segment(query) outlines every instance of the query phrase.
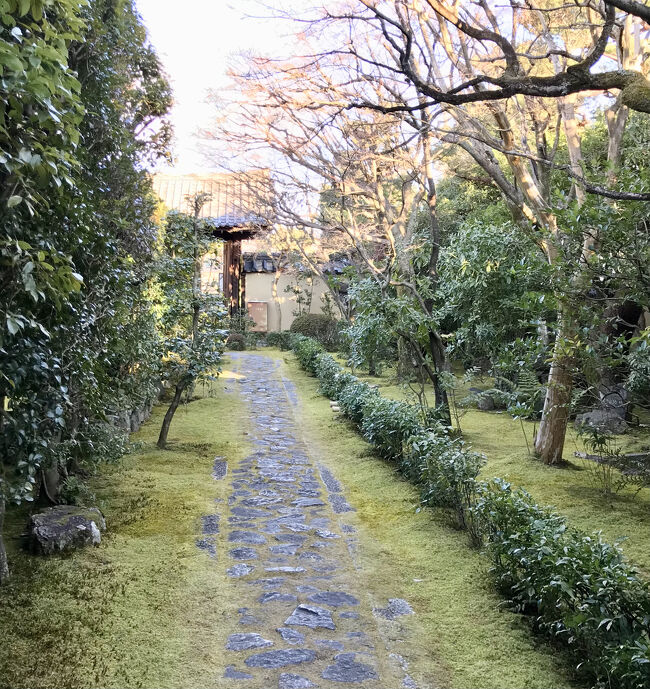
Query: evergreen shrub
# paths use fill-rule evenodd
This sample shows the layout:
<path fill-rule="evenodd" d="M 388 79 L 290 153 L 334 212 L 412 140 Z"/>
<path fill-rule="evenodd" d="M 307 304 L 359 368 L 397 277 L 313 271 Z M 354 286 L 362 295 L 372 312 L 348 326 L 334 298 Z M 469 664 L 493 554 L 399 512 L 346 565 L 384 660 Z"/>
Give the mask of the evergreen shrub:
<path fill-rule="evenodd" d="M 266 346 L 277 348 L 283 351 L 291 350 L 291 340 L 292 334 L 288 331 L 275 331 L 267 333 L 266 338 Z"/>
<path fill-rule="evenodd" d="M 550 508 L 537 505 L 526 491 L 513 489 L 503 480 L 482 484 L 474 511 L 483 531 L 487 552 L 492 562 L 491 571 L 499 588 L 514 610 L 531 616 L 538 631 L 565 645 L 578 661 L 580 669 L 600 686 L 639 689 L 650 686 L 650 587 L 639 575 L 636 569 L 625 561 L 619 548 L 603 542 L 599 535 L 593 537 L 568 527 L 565 519 Z"/>
<path fill-rule="evenodd" d="M 381 456 L 397 462 L 407 477 L 420 486 L 423 505 L 453 510 L 461 527 L 469 531 L 474 541 L 483 545 L 492 562 L 491 575 L 513 609 L 532 618 L 535 629 L 569 650 L 578 662 L 577 667 L 597 688 L 646 689 L 650 686 L 650 586 L 624 558 L 619 548 L 568 527 L 564 518 L 549 508 L 538 506 L 524 490 L 513 490 L 505 481 L 477 482 L 477 477 L 485 458 L 469 450 L 440 424 L 422 422 L 421 411 L 415 406 L 383 398 L 375 388 L 345 372 L 320 344 L 307 337 L 295 336 L 291 345 L 302 367 L 319 378 L 321 392 L 338 401 L 344 415 L 355 423 Z"/>
<path fill-rule="evenodd" d="M 335 351 L 338 346 L 340 338 L 341 325 L 340 321 L 325 314 L 317 313 L 305 313 L 296 317 L 290 327 L 290 332 L 313 338 L 319 342 L 327 351 Z"/>

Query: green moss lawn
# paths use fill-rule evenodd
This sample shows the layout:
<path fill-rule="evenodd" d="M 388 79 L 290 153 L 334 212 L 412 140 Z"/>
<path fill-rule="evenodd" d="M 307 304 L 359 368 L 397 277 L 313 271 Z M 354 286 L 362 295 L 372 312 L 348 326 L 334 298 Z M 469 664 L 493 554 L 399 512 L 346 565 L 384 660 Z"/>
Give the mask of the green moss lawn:
<path fill-rule="evenodd" d="M 300 370 L 292 354 L 267 350 L 266 353 L 282 360 L 285 374 L 296 383 L 299 398 L 302 429 L 308 443 L 318 451 L 345 486 L 348 497 L 357 510 L 354 516 L 362 544 L 360 573 L 370 590 L 407 599 L 416 610 L 419 628 L 406 640 L 415 679 L 425 676 L 436 687 L 487 689 L 559 688 L 573 686 L 569 663 L 556 650 L 536 640 L 525 621 L 502 608 L 502 600 L 491 588 L 484 558 L 469 545 L 466 534 L 451 527 L 445 518 L 430 510 L 418 510 L 418 491 L 397 474 L 392 466 L 373 455 L 368 445 L 340 415 L 333 414 L 328 401 L 317 392 L 317 380 L 308 377 Z"/>
<path fill-rule="evenodd" d="M 0 686 L 15 689 L 113 687 L 185 688 L 225 686 L 220 658 L 223 642 L 223 620 L 235 613 L 236 599 L 229 597 L 228 583 L 210 558 L 196 548 L 195 541 L 201 530 L 200 515 L 214 513 L 214 500 L 225 497 L 226 482 L 216 482 L 209 478 L 215 455 L 224 455 L 231 461 L 241 458 L 247 449 L 238 397 L 222 393 L 229 382 L 225 377 L 215 385 L 216 396 L 194 401 L 178 411 L 171 428 L 169 450 L 161 452 L 154 447 L 165 407 L 157 407 L 151 420 L 132 438 L 142 449 L 124 457 L 120 466 L 105 467 L 92 483 L 109 528 L 100 546 L 66 557 L 43 558 L 24 555 L 19 548 L 19 535 L 27 519 L 24 511 L 9 512 L 6 534 L 13 574 L 9 584 L 0 589 Z"/>
<path fill-rule="evenodd" d="M 474 449 L 487 455 L 487 462 L 482 471 L 482 478 L 499 477 L 527 490 L 541 504 L 551 505 L 568 518 L 572 525 L 589 533 L 600 531 L 604 539 L 610 542 L 618 541 L 627 557 L 650 577 L 650 488 L 638 492 L 628 487 L 608 497 L 604 495 L 601 484 L 595 478 L 596 464 L 575 457 L 574 453 L 585 449 L 572 426 L 568 429 L 563 465 L 556 467 L 547 466 L 529 455 L 520 422 L 505 412 L 483 412 L 475 409 L 461 410 L 460 422 L 464 437 Z M 383 395 L 396 399 L 409 398 L 409 389 L 395 383 L 394 371 L 387 370 L 379 377 L 371 377 L 355 372 L 362 379 L 379 386 Z M 636 451 L 650 447 L 650 434 L 646 431 L 633 430 L 616 440 L 621 451 Z M 530 448 L 535 427 L 533 422 L 523 422 Z M 458 388 L 457 399 L 461 399 L 468 394 L 467 386 Z M 487 380 L 476 386 L 482 389 L 491 388 L 491 381 Z"/>

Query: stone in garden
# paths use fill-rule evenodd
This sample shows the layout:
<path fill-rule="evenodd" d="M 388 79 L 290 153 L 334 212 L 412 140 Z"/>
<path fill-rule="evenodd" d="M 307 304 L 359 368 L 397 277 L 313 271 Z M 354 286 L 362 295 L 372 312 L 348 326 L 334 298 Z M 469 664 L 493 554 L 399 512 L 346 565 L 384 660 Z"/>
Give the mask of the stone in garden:
<path fill-rule="evenodd" d="M 280 577 L 276 577 L 272 578 L 264 578 L 255 580 L 250 582 L 251 585 L 257 586 L 261 586 L 267 590 L 272 590 L 276 589 L 281 586 L 285 582 L 284 578 Z"/>
<path fill-rule="evenodd" d="M 30 517 L 27 527 L 29 547 L 33 552 L 44 555 L 69 551 L 90 545 L 98 545 L 101 541 L 101 532 L 106 529 L 105 519 L 99 509 L 64 505 L 47 508 Z"/>
<path fill-rule="evenodd" d="M 304 649 L 287 649 L 283 650 L 269 651 L 253 655 L 245 660 L 245 664 L 249 667 L 276 668 L 313 661 L 316 656 L 315 651 Z"/>
<path fill-rule="evenodd" d="M 224 678 L 233 679 L 251 679 L 254 677 L 247 673 L 239 671 L 233 666 L 227 666 L 224 673 Z"/>
<path fill-rule="evenodd" d="M 233 559 L 242 560 L 249 560 L 258 558 L 258 554 L 254 549 L 242 547 L 243 548 L 236 548 L 231 550 L 229 554 Z"/>
<path fill-rule="evenodd" d="M 486 395 L 480 395 L 477 400 L 477 409 L 484 411 L 491 411 L 495 409 L 495 402 L 492 396 Z"/>
<path fill-rule="evenodd" d="M 377 674 L 370 665 L 356 662 L 356 654 L 352 653 L 341 653 L 334 657 L 336 664 L 327 667 L 322 674 L 322 678 L 338 682 L 351 683 L 356 683 L 371 679 L 378 679 Z"/>
<path fill-rule="evenodd" d="M 327 539 L 336 539 L 340 538 L 340 535 L 325 529 L 317 529 L 315 532 L 317 536 Z"/>
<path fill-rule="evenodd" d="M 215 514 L 211 515 L 201 516 L 202 524 L 202 533 L 205 535 L 214 535 L 219 533 L 219 515 Z"/>
<path fill-rule="evenodd" d="M 393 620 L 401 616 L 415 614 L 408 602 L 403 599 L 389 599 L 389 605 L 385 608 L 375 608 L 373 611 L 375 615 L 389 620 Z"/>
<path fill-rule="evenodd" d="M 324 506 L 325 504 L 323 501 L 316 498 L 298 498 L 300 499 L 294 500 L 292 504 L 298 507 L 307 507 Z"/>
<path fill-rule="evenodd" d="M 359 600 L 353 596 L 347 593 L 334 591 L 325 591 L 313 595 L 309 597 L 309 601 L 322 605 L 326 605 L 334 607 L 345 606 L 354 606 L 359 605 Z"/>
<path fill-rule="evenodd" d="M 319 465 L 319 470 L 321 477 L 327 488 L 331 492 L 342 492 L 342 487 L 338 480 L 335 478 L 329 469 L 322 465 Z"/>
<path fill-rule="evenodd" d="M 329 495 L 329 501 L 333 509 L 336 514 L 340 514 L 348 512 L 353 512 L 357 510 L 351 506 L 350 506 L 342 494 L 333 493 Z"/>
<path fill-rule="evenodd" d="M 311 527 L 305 524 L 301 521 L 293 520 L 288 520 L 286 521 L 279 521 L 278 523 L 288 529 L 295 532 L 301 532 L 310 531 Z"/>
<path fill-rule="evenodd" d="M 221 480 L 226 476 L 227 472 L 227 462 L 221 457 L 215 457 L 213 467 L 212 475 L 214 480 Z"/>
<path fill-rule="evenodd" d="M 255 532 L 237 530 L 231 532 L 228 537 L 228 541 L 236 543 L 255 544 L 262 544 L 266 543 L 265 537 Z"/>
<path fill-rule="evenodd" d="M 217 554 L 216 543 L 215 539 L 209 536 L 209 537 L 196 540 L 196 546 L 201 550 L 207 553 L 210 557 L 215 558 Z"/>
<path fill-rule="evenodd" d="M 615 410 L 607 409 L 597 409 L 581 414 L 576 417 L 575 425 L 578 429 L 584 426 L 600 431 L 601 433 L 622 434 L 627 430 L 627 422 Z"/>
<path fill-rule="evenodd" d="M 265 571 L 269 572 L 292 573 L 301 573 L 307 571 L 302 567 L 278 566 L 272 566 L 270 567 L 266 567 Z"/>
<path fill-rule="evenodd" d="M 335 629 L 331 611 L 320 607 L 301 604 L 295 609 L 289 618 L 285 621 L 285 625 L 306 626 L 310 628 L 318 628 Z"/>
<path fill-rule="evenodd" d="M 299 547 L 298 545 L 292 544 L 284 544 L 282 545 L 271 546 L 269 549 L 272 554 L 283 555 L 295 555 Z"/>
<path fill-rule="evenodd" d="M 254 567 L 250 565 L 242 563 L 238 563 L 232 567 L 227 570 L 228 576 L 235 578 L 245 576 L 251 573 L 254 569 Z"/>
<path fill-rule="evenodd" d="M 272 592 L 264 593 L 259 597 L 258 602 L 262 604 L 273 602 L 297 602 L 297 598 L 295 595 L 274 591 Z"/>
<path fill-rule="evenodd" d="M 226 644 L 226 649 L 238 651 L 271 646 L 273 642 L 265 639 L 256 633 L 236 633 L 231 635 L 230 635 Z"/>
<path fill-rule="evenodd" d="M 308 679 L 304 677 L 294 674 L 282 673 L 279 678 L 279 682 L 278 689 L 309 689 L 317 686 Z"/>
<path fill-rule="evenodd" d="M 280 635 L 285 642 L 292 644 L 302 644 L 305 640 L 305 636 L 300 632 L 296 630 L 286 627 L 278 628 L 276 630 Z"/>

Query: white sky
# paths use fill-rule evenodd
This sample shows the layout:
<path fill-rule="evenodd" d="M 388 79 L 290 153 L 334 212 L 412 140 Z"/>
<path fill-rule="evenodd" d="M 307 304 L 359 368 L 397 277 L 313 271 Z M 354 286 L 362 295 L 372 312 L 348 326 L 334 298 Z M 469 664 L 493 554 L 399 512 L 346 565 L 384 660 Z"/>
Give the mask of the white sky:
<path fill-rule="evenodd" d="M 135 0 L 151 39 L 170 77 L 175 97 L 172 118 L 175 129 L 175 167 L 178 171 L 189 172 L 205 170 L 207 166 L 200 152 L 200 142 L 195 136 L 198 129 L 209 125 L 215 107 L 206 102 L 207 91 L 226 88 L 228 81 L 226 74 L 228 59 L 242 51 L 274 55 L 282 54 L 288 45 L 287 35 L 292 28 L 284 21 L 251 17 L 268 15 L 255 0 Z M 305 0 L 268 0 L 268 4 L 287 7 L 306 6 Z"/>

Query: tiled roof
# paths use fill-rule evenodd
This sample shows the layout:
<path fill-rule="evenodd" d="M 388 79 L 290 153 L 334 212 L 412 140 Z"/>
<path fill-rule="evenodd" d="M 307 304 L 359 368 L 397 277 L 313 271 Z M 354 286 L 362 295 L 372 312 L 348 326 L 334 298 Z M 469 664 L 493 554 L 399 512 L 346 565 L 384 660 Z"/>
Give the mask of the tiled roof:
<path fill-rule="evenodd" d="M 252 173 L 217 173 L 180 175 L 164 173 L 154 174 L 153 181 L 154 190 L 168 209 L 189 212 L 187 197 L 202 192 L 212 196 L 202 208 L 201 217 L 211 222 L 216 228 L 265 227 L 271 225 L 271 213 L 269 205 L 263 200 L 269 197 L 270 187 L 268 175 L 261 172 Z"/>
<path fill-rule="evenodd" d="M 245 252 L 243 255 L 243 268 L 245 273 L 259 273 L 266 272 L 271 273 L 275 272 L 277 267 L 275 257 L 267 253 L 251 252 Z"/>
<path fill-rule="evenodd" d="M 245 273 L 274 273 L 277 269 L 277 261 L 279 254 L 270 254 L 266 252 L 243 252 L 243 269 Z M 353 265 L 353 263 L 347 255 L 339 253 L 337 254 L 331 254 L 328 261 L 320 263 L 320 268 L 325 274 L 342 275 L 345 269 Z M 301 272 L 310 272 L 311 268 L 307 265 L 300 262 L 294 262 L 289 270 Z"/>

